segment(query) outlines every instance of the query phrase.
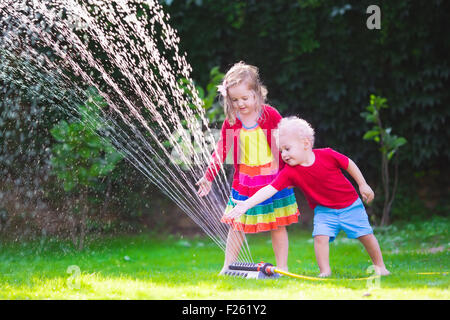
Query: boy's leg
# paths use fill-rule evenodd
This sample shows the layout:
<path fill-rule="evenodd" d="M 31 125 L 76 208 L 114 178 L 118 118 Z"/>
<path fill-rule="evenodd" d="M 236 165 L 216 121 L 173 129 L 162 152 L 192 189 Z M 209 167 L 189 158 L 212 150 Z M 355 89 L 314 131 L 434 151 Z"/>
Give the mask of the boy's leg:
<path fill-rule="evenodd" d="M 376 273 L 380 275 L 388 275 L 389 273 L 384 264 L 380 248 L 377 240 L 373 234 L 373 230 L 370 224 L 364 205 L 359 197 L 352 205 L 342 210 L 340 220 L 342 228 L 347 234 L 348 238 L 355 238 L 359 239 L 366 249 L 375 267 Z"/>
<path fill-rule="evenodd" d="M 321 206 L 317 206 L 314 210 L 314 230 L 313 228 L 314 246 L 315 252 L 320 271 L 319 277 L 326 277 L 331 275 L 331 270 L 329 262 L 329 242 L 334 240 L 339 233 L 340 229 L 339 224 L 339 217 L 336 212 L 337 210 Z"/>
<path fill-rule="evenodd" d="M 225 252 L 225 257 L 224 266 L 221 271 L 220 274 L 222 274 L 230 264 L 236 261 L 238 257 L 241 247 L 245 237 L 244 233 L 241 231 L 236 231 L 231 228 L 230 228 L 227 239 L 227 242 Z"/>
<path fill-rule="evenodd" d="M 288 264 L 287 266 L 288 258 L 288 248 L 289 246 L 287 230 L 285 226 L 282 226 L 277 229 L 271 231 L 272 240 L 272 244 L 275 256 L 277 268 L 288 272 Z"/>
<path fill-rule="evenodd" d="M 368 234 L 358 238 L 364 246 L 366 249 L 375 267 L 375 270 L 377 274 L 382 275 L 386 275 L 390 274 L 390 273 L 386 268 L 384 264 L 381 251 L 377 240 L 373 234 Z"/>
<path fill-rule="evenodd" d="M 331 275 L 331 271 L 329 263 L 329 241 L 330 237 L 325 235 L 318 235 L 314 236 L 314 247 L 317 261 L 319 266 L 320 272 L 319 276 L 322 277 L 326 277 L 330 275 Z"/>

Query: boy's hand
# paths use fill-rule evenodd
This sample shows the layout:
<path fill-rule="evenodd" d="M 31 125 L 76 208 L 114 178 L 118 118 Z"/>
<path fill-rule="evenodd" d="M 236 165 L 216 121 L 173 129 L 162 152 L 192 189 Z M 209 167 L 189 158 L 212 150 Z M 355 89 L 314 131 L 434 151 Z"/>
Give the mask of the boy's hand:
<path fill-rule="evenodd" d="M 245 202 L 245 201 L 236 200 L 232 199 L 233 202 L 236 203 L 236 206 L 230 211 L 224 215 L 225 217 L 234 219 L 238 218 L 242 215 L 249 209 Z"/>
<path fill-rule="evenodd" d="M 359 186 L 359 190 L 363 200 L 365 202 L 368 204 L 374 199 L 374 193 L 373 191 L 367 183 L 366 183 Z"/>
<path fill-rule="evenodd" d="M 374 199 L 374 192 L 366 182 L 361 172 L 354 162 L 350 159 L 349 160 L 349 164 L 347 170 L 350 175 L 351 175 L 358 185 L 361 196 L 364 202 L 368 204 Z"/>

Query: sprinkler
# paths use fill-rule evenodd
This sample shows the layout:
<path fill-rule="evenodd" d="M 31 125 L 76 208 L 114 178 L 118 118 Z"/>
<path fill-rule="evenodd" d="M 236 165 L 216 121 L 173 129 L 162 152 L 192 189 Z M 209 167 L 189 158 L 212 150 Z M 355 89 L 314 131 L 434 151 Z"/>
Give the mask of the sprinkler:
<path fill-rule="evenodd" d="M 282 275 L 300 279 L 313 280 L 324 281 L 329 279 L 324 278 L 312 277 L 301 275 L 295 274 L 285 271 L 277 269 L 276 267 L 269 263 L 259 262 L 261 263 L 252 263 L 237 262 L 230 264 L 224 274 L 229 276 L 233 276 L 250 279 L 273 279 L 278 278 Z"/>
<path fill-rule="evenodd" d="M 275 268 L 272 264 L 263 262 L 257 263 L 252 263 L 236 262 L 231 264 L 230 264 L 224 274 L 229 276 L 233 276 L 250 279 L 258 279 L 277 278 L 280 276 L 275 272 Z"/>

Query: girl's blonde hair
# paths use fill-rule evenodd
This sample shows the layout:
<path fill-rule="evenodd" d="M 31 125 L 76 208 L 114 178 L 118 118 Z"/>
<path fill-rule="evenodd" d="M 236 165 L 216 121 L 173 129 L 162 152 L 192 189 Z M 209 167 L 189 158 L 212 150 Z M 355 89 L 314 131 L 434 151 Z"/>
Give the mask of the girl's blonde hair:
<path fill-rule="evenodd" d="M 232 105 L 232 102 L 228 94 L 228 88 L 238 85 L 244 82 L 248 84 L 249 89 L 254 91 L 256 97 L 257 111 L 261 112 L 263 103 L 265 103 L 268 91 L 261 81 L 259 75 L 259 71 L 257 67 L 245 63 L 241 61 L 233 65 L 226 74 L 222 82 L 218 87 L 224 108 L 225 115 L 230 124 L 234 126 L 236 119 L 236 113 Z"/>
<path fill-rule="evenodd" d="M 315 132 L 311 125 L 305 120 L 297 117 L 296 116 L 292 116 L 290 117 L 284 118 L 279 122 L 278 129 L 280 131 L 289 128 L 294 129 L 299 139 L 305 138 L 309 139 L 312 147 L 314 144 L 314 140 Z"/>

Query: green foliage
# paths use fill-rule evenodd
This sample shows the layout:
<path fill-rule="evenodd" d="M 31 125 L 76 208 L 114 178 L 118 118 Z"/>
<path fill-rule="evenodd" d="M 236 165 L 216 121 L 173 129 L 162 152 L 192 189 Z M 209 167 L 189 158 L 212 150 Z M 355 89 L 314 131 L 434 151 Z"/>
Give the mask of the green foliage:
<path fill-rule="evenodd" d="M 205 110 L 206 115 L 211 125 L 212 124 L 222 122 L 225 118 L 222 106 L 220 104 L 217 99 L 217 86 L 221 83 L 225 73 L 220 72 L 218 65 L 211 68 L 209 74 L 210 76 L 209 81 L 204 89 L 199 85 L 195 85 L 196 95 L 200 98 L 202 102 L 202 106 Z M 181 79 L 180 84 L 184 91 L 187 96 L 192 98 L 195 94 L 190 91 L 188 86 L 189 82 L 187 79 Z M 198 107 L 191 103 L 191 108 L 196 108 Z"/>
<path fill-rule="evenodd" d="M 450 85 L 450 42 L 443 40 L 441 30 L 448 29 L 450 2 L 437 0 L 425 2 L 416 0 L 384 1 L 380 4 L 382 15 L 381 30 L 368 30 L 366 26 L 366 8 L 373 3 L 367 0 L 354 2 L 313 0 L 303 1 L 249 1 L 244 3 L 225 0 L 210 1 L 171 1 L 163 5 L 171 17 L 170 23 L 179 32 L 181 49 L 188 53 L 189 61 L 193 68 L 193 78 L 204 84 L 208 82 L 209 70 L 218 64 L 221 70 L 228 70 L 233 63 L 242 60 L 260 67 L 261 78 L 269 89 L 269 102 L 280 110 L 283 115 L 299 115 L 312 123 L 317 130 L 316 143 L 318 147 L 332 146 L 349 155 L 369 169 L 377 168 L 376 150 L 369 145 L 360 145 L 360 136 L 368 130 L 368 125 L 361 122 L 358 116 L 368 96 L 374 92 L 381 92 L 390 98 L 390 103 L 394 106 L 384 112 L 399 135 L 408 137 L 409 143 L 404 146 L 405 170 L 441 167 L 450 160 L 450 149 L 446 147 L 450 134 L 446 127 L 450 116 L 450 93 L 447 89 Z"/>
<path fill-rule="evenodd" d="M 199 94 L 200 99 L 202 99 L 204 108 L 210 124 L 216 124 L 220 123 L 224 121 L 225 117 L 222 105 L 218 102 L 217 97 L 217 86 L 223 81 L 224 73 L 220 72 L 219 67 L 215 65 L 210 71 L 210 77 L 209 81 L 204 91 L 200 86 L 196 86 Z"/>
<path fill-rule="evenodd" d="M 125 157 L 115 149 L 113 145 L 98 133 L 104 126 L 99 110 L 107 105 L 100 95 L 91 92 L 84 105 L 79 105 L 80 120 L 70 123 L 62 120 L 50 130 L 57 143 L 52 146 L 52 152 L 51 163 L 54 174 L 63 182 L 64 191 L 79 191 L 84 188 L 95 188 L 99 182 L 99 178 L 108 174 L 115 168 L 118 162 Z"/>
<path fill-rule="evenodd" d="M 386 103 L 386 98 L 379 97 L 371 94 L 370 99 L 370 105 L 366 107 L 367 112 L 362 112 L 361 115 L 368 123 L 372 123 L 374 125 L 372 129 L 366 132 L 363 137 L 364 140 L 372 140 L 380 145 L 380 151 L 384 158 L 385 156 L 389 162 L 393 156 L 401 146 L 405 145 L 407 141 L 405 138 L 395 135 L 391 133 L 392 129 L 391 127 L 385 128 L 382 126 L 380 113 L 382 109 L 386 109 L 390 107 Z"/>

